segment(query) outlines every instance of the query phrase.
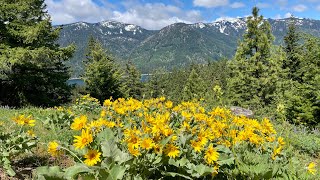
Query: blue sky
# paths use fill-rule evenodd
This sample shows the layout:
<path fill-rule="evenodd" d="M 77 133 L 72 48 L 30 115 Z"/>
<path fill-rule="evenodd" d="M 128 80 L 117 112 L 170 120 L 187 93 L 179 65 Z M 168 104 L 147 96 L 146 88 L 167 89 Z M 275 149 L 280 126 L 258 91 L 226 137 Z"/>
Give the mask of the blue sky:
<path fill-rule="evenodd" d="M 66 24 L 80 21 L 89 22 L 99 22 L 105 20 L 111 20 L 135 24 L 143 27 L 147 29 L 160 29 L 170 24 L 178 22 L 192 23 L 201 22 L 212 22 L 221 19 L 244 17 L 250 15 L 253 6 L 258 6 L 262 15 L 267 18 L 279 19 L 289 17 L 292 15 L 303 18 L 320 19 L 320 0 L 45 0 L 48 11 L 52 18 L 53 24 Z"/>

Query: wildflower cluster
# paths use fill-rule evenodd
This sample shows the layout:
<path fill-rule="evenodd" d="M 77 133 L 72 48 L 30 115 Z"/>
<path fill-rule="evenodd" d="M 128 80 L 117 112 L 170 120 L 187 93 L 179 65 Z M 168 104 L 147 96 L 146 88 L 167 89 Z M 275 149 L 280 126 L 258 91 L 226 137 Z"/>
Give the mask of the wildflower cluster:
<path fill-rule="evenodd" d="M 21 114 L 11 118 L 14 123 L 12 123 L 8 126 L 4 125 L 0 127 L 0 166 L 4 168 L 4 169 L 10 176 L 14 176 L 15 172 L 11 166 L 12 158 L 26 152 L 30 152 L 31 149 L 36 146 L 37 139 L 35 134 L 33 130 L 36 122 L 31 115 Z"/>
<path fill-rule="evenodd" d="M 143 166 L 153 167 L 176 166 L 177 168 L 186 169 L 184 173 L 192 177 L 198 177 L 210 174 L 213 176 L 218 174 L 227 166 L 235 163 L 237 154 L 236 149 L 240 146 L 246 145 L 263 154 L 269 154 L 270 161 L 281 155 L 281 151 L 285 145 L 283 138 L 277 136 L 276 132 L 272 125 L 268 119 L 264 119 L 260 121 L 242 116 L 241 117 L 233 115 L 228 109 L 218 107 L 208 111 L 200 102 L 183 102 L 175 107 L 171 101 L 166 101 L 165 97 L 140 101 L 131 98 L 127 99 L 120 98 L 114 101 L 110 99 L 105 100 L 101 111 L 99 115 L 92 119 L 83 114 L 76 117 L 69 128 L 79 133 L 74 136 L 73 144 L 74 148 L 82 157 L 80 161 L 84 163 L 88 166 L 95 166 L 107 163 L 111 151 L 118 152 L 117 156 L 121 156 L 126 157 L 120 160 L 114 157 L 114 161 L 123 163 L 132 159 L 137 159 L 135 168 Z M 49 153 L 56 157 L 63 148 L 56 142 L 49 143 Z M 206 169 L 202 174 L 197 171 L 200 165 Z M 125 171 L 132 172 L 129 166 L 125 166 Z M 109 148 L 117 148 L 112 150 Z"/>
<path fill-rule="evenodd" d="M 88 95 L 81 96 L 80 98 L 76 99 L 75 106 L 78 110 L 83 111 L 95 111 L 95 110 L 99 109 L 100 105 L 100 104 L 99 100 L 90 96 L 90 94 L 86 94 Z"/>

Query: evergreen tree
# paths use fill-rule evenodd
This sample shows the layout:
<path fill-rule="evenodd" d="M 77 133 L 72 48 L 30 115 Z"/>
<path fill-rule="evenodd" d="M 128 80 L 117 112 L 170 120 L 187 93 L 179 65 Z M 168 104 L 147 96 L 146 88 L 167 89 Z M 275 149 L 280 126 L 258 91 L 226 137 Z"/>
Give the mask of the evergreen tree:
<path fill-rule="evenodd" d="M 255 107 L 253 108 L 263 107 L 272 103 L 275 98 L 277 72 L 278 70 L 276 61 L 271 56 L 271 49 L 274 38 L 271 32 L 270 24 L 262 16 L 258 14 L 259 10 L 257 7 L 253 7 L 252 16 L 249 16 L 247 20 L 247 31 L 244 33 L 243 38 L 238 47 L 235 57 L 228 65 L 230 69 L 230 77 L 228 80 L 228 89 L 232 104 L 237 105 Z"/>
<path fill-rule="evenodd" d="M 142 98 L 143 88 L 143 84 L 141 81 L 141 74 L 131 62 L 130 62 L 126 64 L 126 69 L 125 86 L 126 92 L 125 94 L 136 99 L 140 99 Z"/>
<path fill-rule="evenodd" d="M 168 72 L 165 70 L 161 68 L 160 68 L 153 71 L 149 81 L 147 82 L 146 87 L 146 93 L 145 93 L 147 98 L 156 98 L 165 95 L 165 84 L 169 81 L 166 75 Z"/>
<path fill-rule="evenodd" d="M 124 92 L 123 88 L 124 86 L 122 78 L 122 72 L 118 66 L 115 62 L 113 57 L 103 48 L 101 43 L 91 37 L 88 43 L 88 48 L 86 56 L 86 66 L 84 78 L 86 85 L 86 89 L 91 95 L 93 97 L 97 98 L 101 102 L 112 97 L 113 99 L 117 99 L 124 96 Z"/>
<path fill-rule="evenodd" d="M 205 89 L 204 85 L 205 85 L 203 80 L 196 71 L 197 70 L 193 67 L 190 73 L 189 77 L 185 83 L 185 85 L 183 89 L 182 96 L 184 101 L 188 101 L 190 100 L 203 98 L 205 94 Z"/>
<path fill-rule="evenodd" d="M 301 82 L 293 83 L 293 86 L 287 89 L 285 96 L 286 102 L 285 106 L 286 108 L 286 116 L 288 120 L 294 123 L 301 124 L 307 124 L 313 126 L 320 124 L 319 118 L 320 120 L 320 40 L 313 37 L 308 37 L 303 45 L 302 44 L 303 50 L 301 56 L 302 58 L 300 64 L 301 68 L 297 70 L 297 74 L 301 74 Z"/>
<path fill-rule="evenodd" d="M 289 25 L 287 34 L 284 38 L 284 44 L 285 42 L 284 51 L 286 52 L 286 56 L 287 56 L 283 64 L 282 68 L 288 71 L 287 75 L 289 79 L 293 79 L 292 80 L 301 82 L 301 77 L 298 72 L 298 71 L 301 67 L 300 68 L 301 62 L 301 52 L 299 44 L 300 38 L 295 26 L 293 17 L 291 17 L 291 21 Z"/>
<path fill-rule="evenodd" d="M 59 28 L 53 28 L 43 0 L 2 0 L 0 7 L 0 104 L 15 106 L 20 106 L 25 104 L 29 104 L 41 106 L 51 106 L 68 101 L 70 94 L 70 87 L 65 83 L 69 78 L 68 67 L 67 69 L 63 62 L 69 59 L 74 51 L 74 47 L 70 46 L 65 48 L 60 48 L 56 41 L 59 35 Z"/>

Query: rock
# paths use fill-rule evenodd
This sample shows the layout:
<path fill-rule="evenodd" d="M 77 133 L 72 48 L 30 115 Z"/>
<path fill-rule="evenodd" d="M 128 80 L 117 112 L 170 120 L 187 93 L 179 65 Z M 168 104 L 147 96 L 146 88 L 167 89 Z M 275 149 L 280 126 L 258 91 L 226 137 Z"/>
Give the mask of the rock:
<path fill-rule="evenodd" d="M 252 118 L 254 114 L 252 110 L 251 112 L 251 110 L 236 106 L 231 106 L 230 109 L 233 114 L 239 116 L 243 115 L 244 116 L 249 117 L 247 118 Z"/>

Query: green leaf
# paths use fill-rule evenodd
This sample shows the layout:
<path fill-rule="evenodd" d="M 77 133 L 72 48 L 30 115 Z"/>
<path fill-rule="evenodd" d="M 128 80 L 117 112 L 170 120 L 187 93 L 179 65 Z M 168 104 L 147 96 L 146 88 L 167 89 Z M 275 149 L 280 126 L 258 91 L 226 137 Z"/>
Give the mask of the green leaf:
<path fill-rule="evenodd" d="M 215 147 L 218 151 L 223 152 L 226 154 L 232 154 L 232 151 L 227 147 L 222 145 L 218 145 Z"/>
<path fill-rule="evenodd" d="M 157 156 L 155 160 L 155 161 L 152 162 L 154 165 L 160 163 L 162 159 L 162 157 L 161 156 Z"/>
<path fill-rule="evenodd" d="M 189 160 L 187 158 L 183 158 L 181 159 L 177 162 L 181 165 L 179 166 L 185 166 L 188 162 L 189 164 Z"/>
<path fill-rule="evenodd" d="M 217 162 L 220 166 L 225 165 L 229 165 L 229 166 L 233 164 L 234 164 L 235 157 L 234 159 L 234 157 L 230 157 L 232 158 L 217 161 Z"/>
<path fill-rule="evenodd" d="M 204 176 L 208 174 L 213 173 L 213 168 L 205 165 L 203 164 L 199 164 L 201 165 L 197 165 L 194 170 L 201 176 Z"/>
<path fill-rule="evenodd" d="M 160 141 L 160 144 L 163 146 L 165 146 L 171 139 L 173 135 L 170 135 L 170 136 Z"/>
<path fill-rule="evenodd" d="M 15 176 L 16 174 L 14 170 L 12 168 L 10 164 L 5 164 L 4 167 L 6 171 L 6 173 L 10 176 Z"/>
<path fill-rule="evenodd" d="M 171 157 L 168 162 L 170 165 L 175 165 L 173 166 L 179 167 L 179 163 L 173 159 Z"/>
<path fill-rule="evenodd" d="M 68 179 L 72 179 L 76 176 L 74 175 L 78 175 L 80 173 L 89 173 L 93 171 L 86 166 L 86 165 L 79 163 L 77 164 L 76 164 L 66 169 L 65 172 L 64 177 Z"/>
<path fill-rule="evenodd" d="M 114 139 L 114 134 L 112 130 L 108 128 L 106 128 L 96 136 L 98 137 L 97 138 L 98 142 L 108 141 L 109 140 Z"/>
<path fill-rule="evenodd" d="M 110 170 L 109 176 L 108 176 L 107 180 L 115 180 L 122 179 L 126 170 L 126 168 L 124 166 L 116 165 Z"/>
<path fill-rule="evenodd" d="M 278 173 L 280 166 L 279 164 L 274 164 L 272 171 L 272 177 L 273 177 Z"/>
<path fill-rule="evenodd" d="M 61 170 L 59 166 L 54 166 L 50 167 L 47 166 L 43 167 L 39 167 L 36 169 L 36 173 L 38 177 L 38 179 L 51 179 L 49 178 L 58 179 L 64 179 L 64 174 L 62 170 Z"/>
<path fill-rule="evenodd" d="M 192 180 L 192 178 L 188 176 L 178 173 L 172 172 L 163 172 L 162 175 L 167 176 L 174 177 L 178 176 L 183 177 L 183 178 Z"/>

